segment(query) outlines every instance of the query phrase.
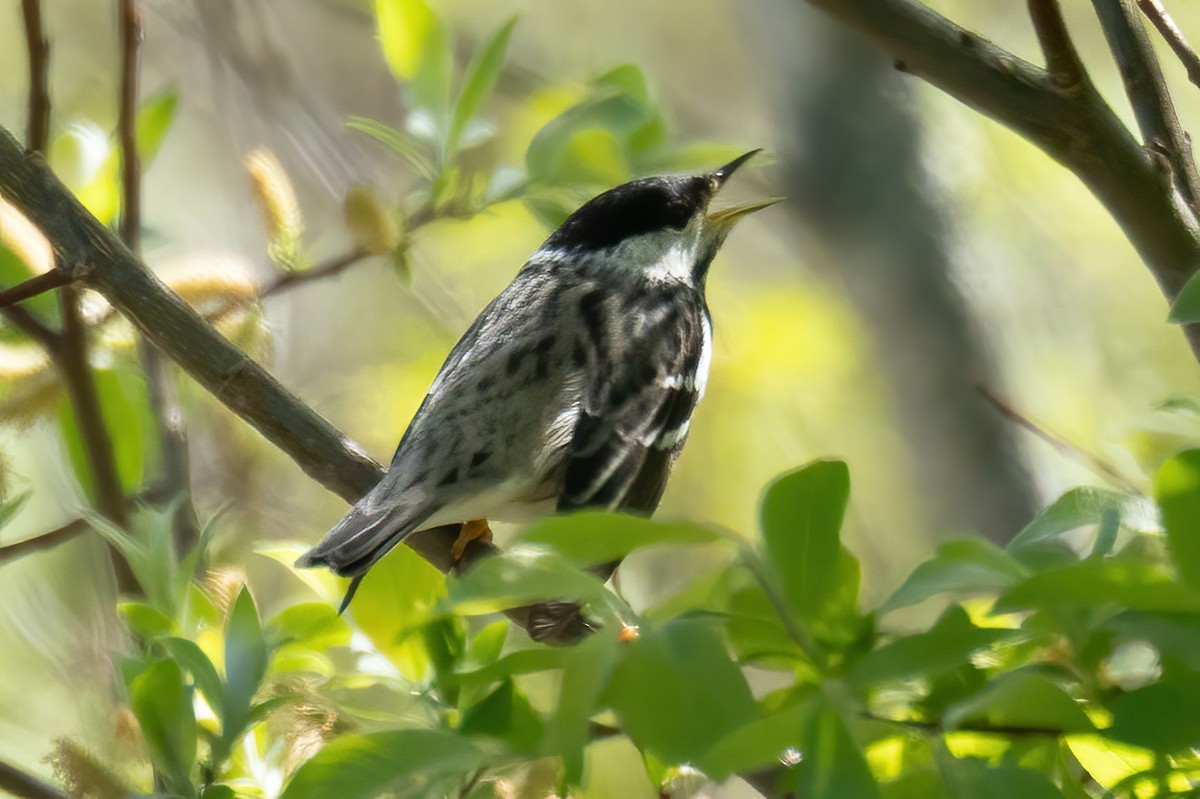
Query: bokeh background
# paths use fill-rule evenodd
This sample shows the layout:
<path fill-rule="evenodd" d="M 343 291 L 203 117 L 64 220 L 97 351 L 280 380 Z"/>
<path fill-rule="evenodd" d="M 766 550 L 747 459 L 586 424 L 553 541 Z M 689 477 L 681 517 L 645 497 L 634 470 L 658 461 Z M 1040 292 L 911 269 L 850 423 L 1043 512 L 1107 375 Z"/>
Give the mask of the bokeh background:
<path fill-rule="evenodd" d="M 1003 542 L 1068 485 L 1105 482 L 1076 452 L 1056 448 L 1006 419 L 979 393 L 981 387 L 1138 485 L 1196 423 L 1171 400 L 1197 392 L 1196 366 L 1148 272 L 1099 204 L 1065 171 L 1018 137 L 894 68 L 887 56 L 798 2 L 701 0 L 577 2 L 442 0 L 462 61 L 503 20 L 520 13 L 507 65 L 486 114 L 495 128 L 479 156 L 520 171 L 533 133 L 582 96 L 590 79 L 624 63 L 640 65 L 675 142 L 768 150 L 731 188 L 737 196 L 784 195 L 788 200 L 746 221 L 731 238 L 711 273 L 708 293 L 716 334 L 710 388 L 659 514 L 750 531 L 763 485 L 782 471 L 823 455 L 847 459 L 854 480 L 847 542 L 863 561 L 865 601 L 878 603 L 940 539 L 974 533 Z M 144 182 L 145 259 L 162 274 L 221 273 L 236 281 L 266 282 L 276 272 L 243 158 L 252 148 L 269 147 L 291 178 L 305 219 L 304 247 L 314 262 L 350 248 L 341 202 L 350 187 L 369 184 L 390 201 L 403 201 L 417 181 L 410 167 L 343 123 L 352 114 L 404 126 L 402 95 L 379 50 L 370 3 L 347 0 L 145 0 L 144 94 L 177 89 L 177 115 Z M 282 381 L 379 460 L 386 461 L 450 346 L 547 234 L 547 226 L 518 198 L 465 221 L 441 220 L 421 229 L 403 275 L 383 257 L 268 299 L 255 353 Z M 88 685 L 102 682 L 115 633 L 103 549 L 85 538 L 0 566 L 0 746 L 11 760 L 36 766 L 58 735 L 82 732 L 107 705 Z M 270 590 L 258 600 L 279 607 L 299 588 L 278 565 L 250 551 L 264 537 L 314 542 L 345 506 L 194 385 L 182 379 L 197 506 L 202 520 L 218 516 L 216 547 Z M 56 158 L 77 185 L 105 158 L 116 116 L 117 42 L 114 8 L 94 0 L 47 0 Z M 0 543 L 16 541 L 76 518 L 84 505 L 56 426 L 24 415 L 0 431 L 5 491 L 35 491 L 23 511 L 0 530 Z M 1038 60 L 1032 32 L 1011 3 L 962 1 L 929 4 L 1018 55 Z M 16 133 L 24 128 L 26 57 L 17 3 L 0 8 L 0 123 Z M 622 588 L 636 605 L 685 586 L 696 564 L 648 553 L 623 569 Z M 1070 20 L 1091 71 L 1121 115 L 1129 115 L 1099 30 L 1082 7 Z M 624 181 L 633 168 L 599 136 L 586 150 L 597 186 Z M 1200 129 L 1196 89 L 1166 52 L 1163 59 L 1186 128 Z M 1181 3 L 1173 10 L 1183 29 L 1200 38 L 1200 10 Z"/>

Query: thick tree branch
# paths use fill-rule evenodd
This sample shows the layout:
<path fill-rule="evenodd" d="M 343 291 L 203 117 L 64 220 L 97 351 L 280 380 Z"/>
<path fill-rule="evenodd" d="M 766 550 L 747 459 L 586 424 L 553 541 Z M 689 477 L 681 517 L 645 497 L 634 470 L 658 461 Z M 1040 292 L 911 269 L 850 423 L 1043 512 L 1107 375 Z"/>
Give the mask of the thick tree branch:
<path fill-rule="evenodd" d="M 1120 225 L 1169 300 L 1173 299 L 1200 263 L 1200 233 L 1195 216 L 1163 178 L 1159 170 L 1089 82 L 1073 92 L 1062 90 L 1048 73 L 951 22 L 915 0 L 807 0 L 884 47 L 896 58 L 898 67 L 919 76 L 959 100 L 1018 132 L 1078 176 Z M 1200 324 L 1183 328 L 1194 353 L 1200 360 Z"/>
<path fill-rule="evenodd" d="M 1190 81 L 1200 87 L 1200 57 L 1190 45 L 1181 30 L 1159 0 L 1138 0 L 1139 7 L 1165 40 L 1185 67 Z"/>
<path fill-rule="evenodd" d="M 353 503 L 381 478 L 384 470 L 355 444 L 283 387 L 269 373 L 226 340 L 177 295 L 164 285 L 63 186 L 39 157 L 26 155 L 8 132 L 0 128 L 0 195 L 17 207 L 47 235 L 61 263 L 88 262 L 92 267 L 86 283 L 102 294 L 138 328 L 208 390 L 294 460 L 311 477 Z M 587 628 L 576 607 L 560 604 L 513 611 L 509 616 L 532 631 L 545 630 L 547 642 L 566 643 L 570 634 Z M 405 543 L 444 573 L 456 567 L 449 553 L 460 526 L 447 525 L 409 536 Z M 467 548 L 466 561 L 497 550 L 492 545 L 474 541 Z"/>
<path fill-rule="evenodd" d="M 40 0 L 22 0 L 22 7 L 29 67 L 29 99 L 26 144 L 32 150 L 44 152 L 48 143 L 50 108 L 50 98 L 48 88 L 48 68 L 49 46 L 42 27 Z"/>
<path fill-rule="evenodd" d="M 68 799 L 67 795 L 53 786 L 32 775 L 26 773 L 7 763 L 0 761 L 0 791 L 25 799 Z"/>
<path fill-rule="evenodd" d="M 1125 89 L 1146 146 L 1163 154 L 1170 166 L 1173 179 L 1194 213 L 1200 210 L 1200 182 L 1188 139 L 1180 124 L 1156 55 L 1133 0 L 1093 0 L 1093 4 L 1125 84 Z"/>

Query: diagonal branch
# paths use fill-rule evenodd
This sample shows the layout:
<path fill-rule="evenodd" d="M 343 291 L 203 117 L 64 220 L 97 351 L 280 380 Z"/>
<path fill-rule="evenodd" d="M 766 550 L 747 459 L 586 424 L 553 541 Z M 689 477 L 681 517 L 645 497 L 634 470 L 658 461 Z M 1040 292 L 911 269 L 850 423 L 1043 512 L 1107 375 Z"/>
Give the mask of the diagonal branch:
<path fill-rule="evenodd" d="M 807 0 L 811 4 L 875 41 L 895 57 L 897 67 L 921 77 L 964 103 L 1016 131 L 1073 172 L 1103 204 L 1128 237 L 1168 300 L 1173 300 L 1200 263 L 1200 231 L 1194 214 L 1182 207 L 1177 194 L 1163 182 L 1160 172 L 1090 82 L 1078 90 L 1064 91 L 1048 73 L 964 29 L 915 0 Z M 1200 325 L 1186 325 L 1183 330 L 1195 355 L 1200 360 Z"/>
<path fill-rule="evenodd" d="M 355 444 L 276 381 L 269 373 L 230 343 L 154 275 L 112 233 L 87 212 L 40 158 L 28 157 L 10 133 L 0 127 L 0 194 L 25 214 L 49 239 L 61 263 L 90 262 L 87 284 L 102 294 L 149 338 L 217 398 L 292 458 L 308 475 L 352 503 L 364 494 L 383 476 L 383 469 Z M 585 626 L 578 607 L 551 604 L 512 611 L 509 616 L 532 632 L 543 630 L 546 643 L 569 643 Z M 460 525 L 446 525 L 409 536 L 404 542 L 443 573 L 456 567 L 450 552 Z M 497 550 L 494 546 L 473 540 L 463 555 L 466 562 Z"/>
<path fill-rule="evenodd" d="M 17 303 L 38 295 L 65 286 L 76 278 L 66 270 L 54 268 L 7 289 L 0 291 L 0 309 L 5 309 Z"/>
<path fill-rule="evenodd" d="M 1133 0 L 1093 0 L 1093 4 L 1125 84 L 1125 88 L 1146 146 L 1161 152 L 1170 166 L 1174 182 L 1194 213 L 1200 208 L 1200 181 L 1187 137 L 1180 124 L 1156 55 Z"/>
<path fill-rule="evenodd" d="M 1190 81 L 1200 87 L 1200 57 L 1188 42 L 1182 31 L 1159 0 L 1138 0 L 1138 6 L 1155 27 L 1185 67 Z"/>

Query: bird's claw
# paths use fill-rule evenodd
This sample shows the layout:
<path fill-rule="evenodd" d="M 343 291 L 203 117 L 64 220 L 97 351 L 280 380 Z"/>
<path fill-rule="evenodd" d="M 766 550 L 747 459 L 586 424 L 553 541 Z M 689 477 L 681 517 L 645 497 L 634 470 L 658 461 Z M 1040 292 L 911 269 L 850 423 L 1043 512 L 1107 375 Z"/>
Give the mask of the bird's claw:
<path fill-rule="evenodd" d="M 451 556 L 455 565 L 459 564 L 462 560 L 467 548 L 472 542 L 478 540 L 488 544 L 492 541 L 493 535 L 487 519 L 475 519 L 462 524 L 457 538 L 451 547 Z"/>

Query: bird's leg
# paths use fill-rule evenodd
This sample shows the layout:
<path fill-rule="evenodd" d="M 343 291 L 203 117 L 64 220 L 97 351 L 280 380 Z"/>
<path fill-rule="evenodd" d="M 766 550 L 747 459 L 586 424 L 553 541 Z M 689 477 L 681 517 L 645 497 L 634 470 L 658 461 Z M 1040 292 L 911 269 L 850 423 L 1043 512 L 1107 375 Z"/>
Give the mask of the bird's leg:
<path fill-rule="evenodd" d="M 492 532 L 486 519 L 475 519 L 462 524 L 457 538 L 451 548 L 451 555 L 455 564 L 461 561 L 469 544 L 477 539 L 489 544 L 492 540 Z"/>

